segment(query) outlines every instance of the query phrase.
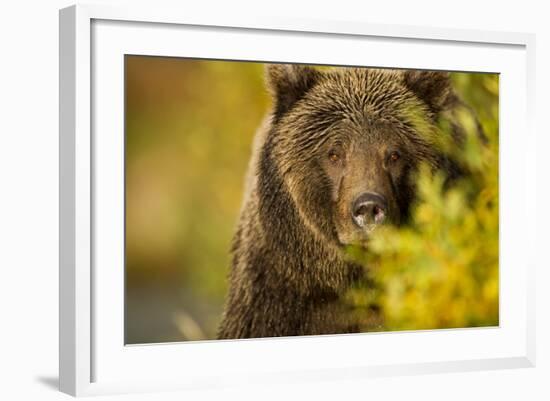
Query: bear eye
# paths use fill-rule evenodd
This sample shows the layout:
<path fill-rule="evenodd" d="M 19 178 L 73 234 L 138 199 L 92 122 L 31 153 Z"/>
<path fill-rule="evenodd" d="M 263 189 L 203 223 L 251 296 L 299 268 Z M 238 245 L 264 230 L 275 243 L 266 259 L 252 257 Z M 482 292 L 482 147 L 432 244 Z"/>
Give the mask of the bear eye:
<path fill-rule="evenodd" d="M 334 151 L 330 151 L 328 155 L 329 160 L 333 163 L 336 163 L 340 161 L 340 156 Z"/>
<path fill-rule="evenodd" d="M 393 151 L 392 153 L 391 151 L 390 157 L 390 161 L 395 162 L 401 158 L 399 157 L 401 157 L 399 153 L 395 151 Z"/>

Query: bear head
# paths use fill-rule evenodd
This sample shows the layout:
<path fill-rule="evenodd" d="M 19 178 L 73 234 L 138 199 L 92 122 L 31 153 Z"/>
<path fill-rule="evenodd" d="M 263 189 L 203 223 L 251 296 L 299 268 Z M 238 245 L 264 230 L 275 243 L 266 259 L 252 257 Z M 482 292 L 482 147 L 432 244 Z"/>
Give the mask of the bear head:
<path fill-rule="evenodd" d="M 381 224 L 403 224 L 408 218 L 415 195 L 414 174 L 422 162 L 436 169 L 449 165 L 439 143 L 443 133 L 438 128 L 437 119 L 457 102 L 447 72 L 353 68 L 338 68 L 323 70 L 301 65 L 270 64 L 267 68 L 267 81 L 274 103 L 269 142 L 276 167 L 302 221 L 314 233 L 325 241 L 339 248 L 352 244 L 367 246 L 369 235 Z"/>

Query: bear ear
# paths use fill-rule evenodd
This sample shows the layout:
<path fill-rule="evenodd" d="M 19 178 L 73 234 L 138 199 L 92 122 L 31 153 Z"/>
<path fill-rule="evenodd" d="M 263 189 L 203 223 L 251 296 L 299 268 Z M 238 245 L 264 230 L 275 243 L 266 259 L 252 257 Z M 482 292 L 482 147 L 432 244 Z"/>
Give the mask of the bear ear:
<path fill-rule="evenodd" d="M 452 88 L 449 73 L 441 71 L 427 71 L 409 70 L 404 73 L 405 85 L 416 94 L 418 98 L 425 102 L 435 115 L 449 107 L 455 98 Z"/>
<path fill-rule="evenodd" d="M 322 76 L 321 72 L 308 66 L 301 65 L 279 64 L 269 64 L 266 68 L 266 79 L 268 88 L 272 95 L 275 105 L 275 115 L 280 116 L 286 112 L 314 86 Z"/>

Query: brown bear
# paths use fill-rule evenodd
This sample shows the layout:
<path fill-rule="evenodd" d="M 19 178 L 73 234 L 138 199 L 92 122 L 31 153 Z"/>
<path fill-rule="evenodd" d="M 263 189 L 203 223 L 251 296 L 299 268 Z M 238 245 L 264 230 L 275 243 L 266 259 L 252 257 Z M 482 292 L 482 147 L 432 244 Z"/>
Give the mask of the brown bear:
<path fill-rule="evenodd" d="M 220 339 L 348 333 L 360 331 L 360 325 L 340 299 L 347 289 L 364 276 L 364 268 L 347 257 L 346 246 L 353 244 L 367 246 L 369 235 L 380 224 L 404 224 L 416 193 L 412 177 L 419 163 L 426 163 L 436 169 L 445 169 L 449 177 L 460 175 L 460 169 L 437 145 L 440 132 L 436 127 L 438 119 L 461 103 L 452 88 L 449 75 L 445 72 L 355 68 L 337 68 L 322 70 L 307 66 L 273 64 L 266 67 L 267 85 L 273 97 L 273 110 L 256 134 L 238 227 L 232 243 L 232 264 L 229 276 L 229 290 L 218 335 Z M 460 143 L 460 129 L 453 124 L 451 138 Z"/>

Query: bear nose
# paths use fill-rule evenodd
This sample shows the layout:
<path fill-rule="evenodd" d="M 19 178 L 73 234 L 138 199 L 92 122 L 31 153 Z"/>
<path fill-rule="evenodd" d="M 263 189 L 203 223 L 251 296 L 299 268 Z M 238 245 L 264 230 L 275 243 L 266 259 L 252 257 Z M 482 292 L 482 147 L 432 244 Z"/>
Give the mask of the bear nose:
<path fill-rule="evenodd" d="M 382 195 L 371 192 L 365 192 L 357 197 L 352 206 L 352 220 L 358 227 L 362 228 L 369 224 L 380 224 L 385 220 L 387 212 L 387 201 Z"/>

